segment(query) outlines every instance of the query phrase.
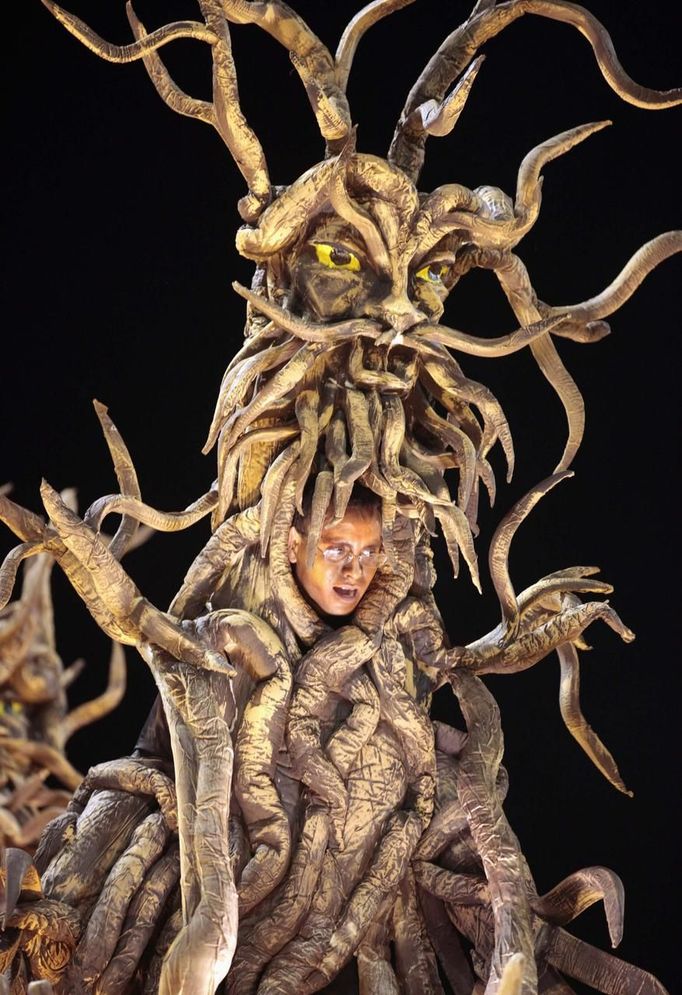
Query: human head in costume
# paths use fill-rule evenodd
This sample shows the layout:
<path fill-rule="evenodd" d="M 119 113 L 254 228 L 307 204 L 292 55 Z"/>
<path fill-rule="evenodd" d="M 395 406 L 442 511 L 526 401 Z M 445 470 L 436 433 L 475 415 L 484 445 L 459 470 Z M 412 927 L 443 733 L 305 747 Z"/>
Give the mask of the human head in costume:
<path fill-rule="evenodd" d="M 298 515 L 290 531 L 288 553 L 299 586 L 308 598 L 324 614 L 335 616 L 346 616 L 356 608 L 369 587 L 382 560 L 381 545 L 381 519 L 379 498 L 365 488 L 357 487 L 354 491 L 343 519 L 337 522 L 328 515 L 317 543 L 309 542 L 310 503 L 312 498 L 312 488 L 308 489 L 304 503 L 306 515 Z"/>

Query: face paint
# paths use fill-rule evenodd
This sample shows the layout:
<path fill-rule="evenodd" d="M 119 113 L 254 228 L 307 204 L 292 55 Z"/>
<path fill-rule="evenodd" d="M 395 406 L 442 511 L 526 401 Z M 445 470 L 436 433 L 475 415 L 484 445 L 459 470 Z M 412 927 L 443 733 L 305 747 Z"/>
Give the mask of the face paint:
<path fill-rule="evenodd" d="M 343 520 L 322 530 L 312 565 L 308 566 L 306 560 L 308 537 L 293 527 L 290 534 L 289 555 L 299 585 L 321 612 L 329 615 L 342 616 L 352 613 L 366 592 L 380 564 L 381 550 L 381 523 L 378 515 L 350 508 Z"/>

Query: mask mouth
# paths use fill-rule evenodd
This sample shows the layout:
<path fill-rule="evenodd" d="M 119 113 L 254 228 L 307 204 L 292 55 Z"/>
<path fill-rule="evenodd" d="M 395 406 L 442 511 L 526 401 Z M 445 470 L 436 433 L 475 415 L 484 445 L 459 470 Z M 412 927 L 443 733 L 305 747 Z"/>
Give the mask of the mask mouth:
<path fill-rule="evenodd" d="M 343 586 L 334 586 L 333 589 L 336 595 L 346 601 L 352 601 L 357 597 L 358 589 L 357 587 Z"/>

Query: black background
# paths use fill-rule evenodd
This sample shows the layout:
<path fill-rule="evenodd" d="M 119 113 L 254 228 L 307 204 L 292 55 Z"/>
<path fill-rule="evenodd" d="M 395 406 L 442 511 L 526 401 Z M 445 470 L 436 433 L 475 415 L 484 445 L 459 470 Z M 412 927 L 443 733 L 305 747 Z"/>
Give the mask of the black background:
<path fill-rule="evenodd" d="M 181 508 L 209 488 L 215 459 L 200 454 L 223 369 L 240 342 L 244 308 L 229 287 L 233 278 L 248 283 L 251 267 L 233 249 L 237 199 L 246 188 L 215 131 L 174 114 L 160 102 L 140 65 L 116 67 L 96 59 L 54 22 L 37 0 L 22 0 L 4 18 L 4 268 L 0 478 L 15 482 L 14 498 L 38 511 L 41 475 L 57 487 L 78 486 L 81 509 L 116 487 L 90 399 L 106 402 L 134 457 L 146 501 L 165 510 Z M 599 775 L 560 723 L 556 658 L 523 674 L 489 681 L 501 706 L 511 787 L 506 807 L 542 893 L 581 865 L 606 864 L 621 873 L 628 897 L 622 956 L 655 972 L 673 992 L 678 982 L 678 841 L 679 631 L 678 316 L 679 259 L 664 263 L 612 320 L 613 335 L 592 347 L 558 339 L 560 354 L 586 397 L 587 435 L 573 466 L 577 475 L 546 498 L 519 532 L 512 549 L 511 570 L 517 590 L 561 565 L 597 563 L 616 588 L 612 603 L 639 637 L 629 648 L 602 625 L 588 633 L 595 650 L 582 656 L 583 708 L 589 720 L 615 754 L 634 800 L 619 795 Z M 582 122 L 611 118 L 615 125 L 545 168 L 544 202 L 538 223 L 519 248 L 540 296 L 551 304 L 576 303 L 604 288 L 641 243 L 680 224 L 680 111 L 645 112 L 619 101 L 601 78 L 585 39 L 565 25 L 527 16 L 494 40 L 461 120 L 451 137 L 430 140 L 421 189 L 449 182 L 498 185 L 513 195 L 518 164 L 531 146 Z M 441 39 L 467 14 L 467 3 L 421 0 L 372 29 L 358 51 L 349 91 L 360 151 L 384 154 L 406 93 Z M 244 110 L 264 145 L 274 183 L 287 183 L 322 156 L 322 144 L 299 80 L 283 49 L 253 26 L 232 30 Z M 499 488 L 497 508 L 482 511 L 479 553 L 483 561 L 493 527 L 514 500 L 553 469 L 565 441 L 565 423 L 559 402 L 526 352 L 494 362 L 463 357 L 465 372 L 491 386 L 509 416 L 519 458 L 514 482 L 505 486 L 502 459 L 495 457 Z M 638 82 L 664 89 L 682 82 L 676 39 L 682 24 L 678 2 L 594 2 L 589 6 L 609 27 L 623 65 Z M 73 738 L 72 759 L 82 767 L 129 751 L 154 695 L 152 682 L 142 661 L 129 649 L 129 690 L 124 704 L 106 720 Z M 126 560 L 127 567 L 151 602 L 165 607 L 207 533 L 202 524 L 180 535 L 159 535 Z M 74 700 L 96 694 L 103 685 L 109 645 L 60 575 L 55 577 L 59 647 L 65 662 L 84 655 L 90 665 L 74 689 Z M 516 325 L 491 274 L 472 274 L 453 292 L 445 316 L 449 325 L 483 335 L 502 334 Z M 467 642 L 494 626 L 499 611 L 488 581 L 480 599 L 464 576 L 454 583 L 443 560 L 437 594 L 454 642 Z M 208 98 L 208 55 L 200 43 L 179 42 L 163 50 L 165 60 L 184 89 Z M 113 42 L 130 39 L 122 1 L 75 0 L 69 7 Z M 296 6 L 332 51 L 355 4 L 299 1 Z M 195 14 L 192 3 L 139 0 L 137 12 L 148 27 Z M 609 941 L 600 908 L 594 908 L 574 924 L 575 933 L 605 948 Z M 13 544 L 3 531 L 0 553 Z"/>

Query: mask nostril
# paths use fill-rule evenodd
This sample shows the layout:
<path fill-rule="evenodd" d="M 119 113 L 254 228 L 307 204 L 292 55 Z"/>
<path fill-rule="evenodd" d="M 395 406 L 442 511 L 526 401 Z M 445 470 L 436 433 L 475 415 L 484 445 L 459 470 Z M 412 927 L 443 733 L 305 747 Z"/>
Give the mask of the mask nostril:
<path fill-rule="evenodd" d="M 414 326 L 422 323 L 426 321 L 426 317 L 422 312 L 415 308 L 410 307 L 409 310 L 393 311 L 385 313 L 386 319 L 393 329 L 400 334 L 404 333 Z"/>

